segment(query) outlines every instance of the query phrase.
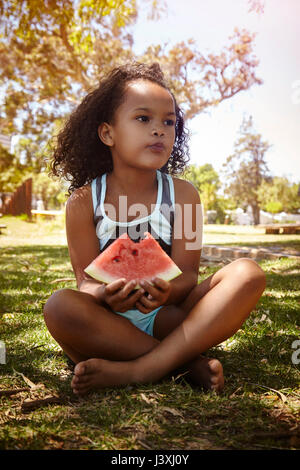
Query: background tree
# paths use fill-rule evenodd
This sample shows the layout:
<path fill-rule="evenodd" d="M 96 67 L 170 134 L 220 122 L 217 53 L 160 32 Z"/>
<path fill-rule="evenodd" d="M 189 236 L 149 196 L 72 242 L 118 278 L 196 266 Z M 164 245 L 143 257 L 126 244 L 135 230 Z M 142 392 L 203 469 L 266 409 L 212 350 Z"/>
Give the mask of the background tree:
<path fill-rule="evenodd" d="M 216 211 L 216 223 L 223 223 L 225 218 L 225 210 L 231 206 L 230 201 L 225 199 L 219 192 L 221 188 L 221 184 L 219 176 L 211 164 L 207 163 L 201 166 L 194 164 L 189 165 L 182 177 L 187 180 L 193 183 L 193 184 L 199 192 L 203 206 L 205 212 L 212 210 Z"/>
<path fill-rule="evenodd" d="M 212 165 L 207 163 L 201 166 L 198 166 L 194 164 L 189 165 L 184 173 L 183 178 L 193 183 L 193 184 L 199 192 L 201 196 L 201 201 L 203 205 L 205 210 L 211 210 L 215 209 L 217 198 L 217 192 L 220 187 L 220 182 L 218 174 L 214 169 Z"/>
<path fill-rule="evenodd" d="M 199 51 L 197 45 L 193 39 L 175 45 L 168 49 L 166 44 L 148 47 L 144 55 L 140 56 L 139 60 L 146 62 L 158 61 L 163 69 L 176 96 L 178 102 L 184 110 L 186 120 L 190 119 L 211 107 L 215 106 L 240 92 L 249 88 L 254 84 L 262 84 L 262 80 L 257 77 L 255 73 L 258 62 L 253 53 L 253 42 L 255 35 L 244 30 L 235 29 L 233 34 L 229 39 L 229 45 L 225 46 L 219 53 L 210 53 L 204 54 Z"/>
<path fill-rule="evenodd" d="M 56 180 L 50 179 L 46 173 L 42 173 L 34 177 L 33 182 L 33 192 L 36 196 L 37 199 L 43 200 L 45 210 L 54 209 L 61 209 L 61 208 L 66 200 L 67 187 L 65 186 L 64 191 L 60 182 Z"/>
<path fill-rule="evenodd" d="M 262 181 L 262 182 L 258 190 L 258 196 L 262 209 L 275 214 L 283 211 L 285 212 L 294 213 L 300 210 L 300 196 L 298 192 L 299 183 L 291 183 L 286 177 L 275 177 L 270 181 Z"/>
<path fill-rule="evenodd" d="M 263 180 L 270 180 L 270 175 L 265 158 L 265 154 L 270 147 L 269 143 L 262 140 L 262 136 L 254 130 L 252 116 L 244 117 L 239 132 L 239 136 L 234 145 L 234 153 L 227 158 L 226 162 L 223 166 L 225 179 L 225 192 L 231 196 L 235 200 L 237 204 L 245 208 L 250 205 L 253 214 L 254 224 L 256 225 L 260 223 L 260 201 L 258 192 Z"/>
<path fill-rule="evenodd" d="M 258 62 L 253 53 L 253 35 L 246 31 L 236 29 L 227 46 L 217 53 L 201 54 L 193 40 L 179 43 L 170 47 L 166 44 L 148 48 L 141 56 L 134 56 L 132 49 L 133 41 L 133 26 L 138 14 L 135 0 L 45 0 L 41 3 L 34 0 L 0 0 L 0 59 L 2 66 L 0 74 L 0 84 L 3 100 L 0 116 L 0 132 L 10 135 L 17 134 L 22 136 L 18 151 L 27 157 L 22 163 L 37 173 L 46 169 L 45 157 L 50 154 L 46 144 L 53 133 L 57 123 L 62 121 L 90 89 L 97 85 L 99 78 L 114 66 L 133 60 L 149 62 L 159 61 L 188 119 L 254 85 L 263 82 L 255 75 Z M 149 0 L 142 3 L 149 8 L 149 16 L 156 19 L 159 14 L 165 11 L 165 3 L 161 0 Z"/>
<path fill-rule="evenodd" d="M 22 165 L 17 157 L 0 144 L 0 192 L 12 192 L 19 184 L 30 176 L 29 172 L 24 165 Z"/>

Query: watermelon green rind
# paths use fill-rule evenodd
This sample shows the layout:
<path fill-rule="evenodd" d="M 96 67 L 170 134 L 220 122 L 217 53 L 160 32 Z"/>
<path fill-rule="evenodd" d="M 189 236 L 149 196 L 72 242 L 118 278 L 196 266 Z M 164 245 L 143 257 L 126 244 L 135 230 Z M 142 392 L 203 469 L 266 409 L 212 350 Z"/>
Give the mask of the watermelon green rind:
<path fill-rule="evenodd" d="M 150 233 L 145 232 L 145 238 L 138 243 L 133 242 L 130 238 L 127 233 L 123 234 L 102 253 L 96 258 L 92 262 L 84 271 L 92 277 L 97 280 L 104 283 L 110 283 L 119 278 L 126 278 L 128 281 L 132 279 L 139 280 L 144 279 L 150 282 L 152 278 L 157 277 L 169 281 L 183 273 L 168 255 L 167 255 Z M 141 287 L 138 283 L 134 289 Z M 118 262 L 114 262 L 116 257 Z"/>
<path fill-rule="evenodd" d="M 97 267 L 91 263 L 84 271 L 92 277 L 97 280 L 104 283 L 109 283 L 114 281 L 115 279 L 115 277 L 111 276 L 108 275 L 108 273 L 98 267 Z"/>
<path fill-rule="evenodd" d="M 104 283 L 108 284 L 116 280 L 116 278 L 112 276 L 108 276 L 110 275 L 104 271 L 100 271 L 100 269 L 95 267 L 96 266 L 89 265 L 84 271 L 92 277 L 97 280 Z M 157 277 L 164 280 L 169 281 L 179 276 L 183 272 L 176 266 L 169 269 L 154 276 L 153 275 L 148 278 L 145 275 L 143 279 L 150 281 L 153 277 Z M 134 289 L 139 289 L 141 285 L 137 284 Z M 120 276 L 120 278 L 122 277 L 124 276 Z"/>

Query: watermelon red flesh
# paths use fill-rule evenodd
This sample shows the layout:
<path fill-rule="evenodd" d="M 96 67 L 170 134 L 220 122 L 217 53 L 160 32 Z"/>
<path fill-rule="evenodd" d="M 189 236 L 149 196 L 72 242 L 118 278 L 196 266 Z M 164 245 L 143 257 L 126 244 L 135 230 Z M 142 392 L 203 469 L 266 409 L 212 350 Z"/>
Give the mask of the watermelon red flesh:
<path fill-rule="evenodd" d="M 164 251 L 150 233 L 145 232 L 145 238 L 138 243 L 133 242 L 126 233 L 122 235 L 109 246 L 85 269 L 85 272 L 97 280 L 105 283 L 109 283 L 121 278 L 125 278 L 127 282 L 133 279 L 137 281 L 136 289 L 139 288 L 139 281 L 143 279 L 149 281 L 155 277 L 158 277 L 168 281 L 180 275 L 182 272 L 168 255 Z"/>

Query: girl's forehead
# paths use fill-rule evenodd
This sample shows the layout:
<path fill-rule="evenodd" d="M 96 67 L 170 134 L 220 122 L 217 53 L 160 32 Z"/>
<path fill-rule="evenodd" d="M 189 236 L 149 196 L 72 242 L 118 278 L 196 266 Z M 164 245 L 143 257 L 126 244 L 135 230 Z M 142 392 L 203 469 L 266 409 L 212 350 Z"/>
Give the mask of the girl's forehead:
<path fill-rule="evenodd" d="M 131 107 L 136 105 L 149 104 L 158 104 L 161 106 L 168 107 L 174 110 L 174 101 L 172 96 L 169 91 L 158 84 L 147 80 L 137 80 L 128 83 L 126 87 L 125 96 L 125 103 L 126 107 Z"/>

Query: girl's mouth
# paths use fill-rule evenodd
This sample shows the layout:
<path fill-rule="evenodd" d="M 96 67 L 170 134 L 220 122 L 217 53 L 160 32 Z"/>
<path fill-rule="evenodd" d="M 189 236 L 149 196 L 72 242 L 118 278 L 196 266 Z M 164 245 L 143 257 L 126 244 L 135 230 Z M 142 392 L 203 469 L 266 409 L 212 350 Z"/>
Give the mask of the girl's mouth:
<path fill-rule="evenodd" d="M 164 145 L 161 143 L 157 143 L 155 144 L 149 146 L 149 147 L 152 151 L 156 152 L 160 152 L 164 150 Z"/>

